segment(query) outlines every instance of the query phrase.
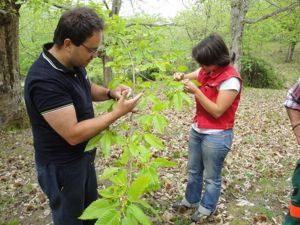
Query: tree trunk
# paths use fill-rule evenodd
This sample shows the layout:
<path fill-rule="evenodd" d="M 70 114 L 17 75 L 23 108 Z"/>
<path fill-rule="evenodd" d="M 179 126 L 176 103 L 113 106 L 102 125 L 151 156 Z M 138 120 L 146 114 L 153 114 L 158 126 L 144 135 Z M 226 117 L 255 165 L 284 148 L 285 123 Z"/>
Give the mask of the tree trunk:
<path fill-rule="evenodd" d="M 120 10 L 121 8 L 122 0 L 113 0 L 112 4 L 112 8 L 109 15 L 111 17 L 114 15 L 119 15 Z"/>
<path fill-rule="evenodd" d="M 288 50 L 285 61 L 287 63 L 291 62 L 293 57 L 295 46 L 296 46 L 296 42 L 291 42 L 289 45 Z"/>
<path fill-rule="evenodd" d="M 0 12 L 0 129 L 4 128 L 13 122 L 18 122 L 22 120 L 23 110 L 24 109 L 22 103 L 19 67 L 19 51 L 18 40 L 19 34 L 18 30 L 19 22 L 19 16 L 18 11 L 20 6 L 10 1 L 6 0 L 3 7 Z"/>
<path fill-rule="evenodd" d="M 293 10 L 300 5 L 300 0 L 296 0 L 289 5 L 281 8 L 279 8 L 272 12 L 268 14 L 262 16 L 255 19 L 247 19 L 246 16 L 247 13 L 249 8 L 249 0 L 231 0 L 231 41 L 232 41 L 231 45 L 231 49 L 232 53 L 235 53 L 235 59 L 234 66 L 240 73 L 241 69 L 241 58 L 243 54 L 242 49 L 242 41 L 244 29 L 244 25 L 247 23 L 248 24 L 253 24 L 277 15 L 283 12 L 285 12 L 289 10 Z"/>
<path fill-rule="evenodd" d="M 108 87 L 109 82 L 112 80 L 112 75 L 113 75 L 111 67 L 107 67 L 106 64 L 107 63 L 112 61 L 112 58 L 108 56 L 107 57 L 106 53 L 102 59 L 103 63 L 103 75 L 104 73 L 103 85 L 104 87 Z"/>
<path fill-rule="evenodd" d="M 104 77 L 103 82 L 103 86 L 107 87 L 110 81 L 112 80 L 113 74 L 111 67 L 107 67 L 106 65 L 107 63 L 112 61 L 113 59 L 105 54 L 102 58 L 103 62 L 103 71 Z M 110 18 L 111 17 L 114 15 L 118 15 L 121 8 L 122 0 L 113 0 L 112 4 L 112 8 L 109 14 Z"/>
<path fill-rule="evenodd" d="M 244 28 L 244 20 L 246 16 L 249 6 L 249 0 L 232 0 L 231 3 L 231 50 L 232 54 L 235 54 L 235 59 L 234 66 L 240 73 L 241 69 L 241 58 L 243 54 L 242 49 L 242 43 Z"/>

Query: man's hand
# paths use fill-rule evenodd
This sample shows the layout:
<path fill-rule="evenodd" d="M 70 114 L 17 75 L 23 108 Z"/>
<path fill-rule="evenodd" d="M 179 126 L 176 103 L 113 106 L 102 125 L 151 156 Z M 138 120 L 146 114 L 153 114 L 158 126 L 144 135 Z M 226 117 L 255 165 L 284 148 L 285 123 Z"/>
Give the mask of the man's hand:
<path fill-rule="evenodd" d="M 125 91 L 121 92 L 121 95 L 117 104 L 117 105 L 113 111 L 120 117 L 128 113 L 129 112 L 134 111 L 134 109 L 140 99 L 141 98 L 143 93 L 140 93 L 131 99 L 127 99 L 128 91 L 129 90 L 123 90 Z"/>
<path fill-rule="evenodd" d="M 121 98 L 122 94 L 122 92 L 127 91 L 129 91 L 126 93 L 131 94 L 129 93 L 131 90 L 132 89 L 127 86 L 123 85 L 119 85 L 118 87 L 111 91 L 111 96 L 115 99 L 119 100 Z"/>
<path fill-rule="evenodd" d="M 184 85 L 184 90 L 189 93 L 194 94 L 195 94 L 198 89 L 198 87 L 192 82 L 187 79 L 186 79 L 182 81 Z"/>
<path fill-rule="evenodd" d="M 173 74 L 173 78 L 175 81 L 179 81 L 183 80 L 184 76 L 184 73 L 177 73 L 179 72 Z"/>

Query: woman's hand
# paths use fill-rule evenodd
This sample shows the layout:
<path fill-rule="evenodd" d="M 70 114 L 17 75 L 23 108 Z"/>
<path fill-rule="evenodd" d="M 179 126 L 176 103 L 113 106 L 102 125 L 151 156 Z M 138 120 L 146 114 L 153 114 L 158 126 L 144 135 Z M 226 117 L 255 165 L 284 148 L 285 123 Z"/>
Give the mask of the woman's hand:
<path fill-rule="evenodd" d="M 175 81 L 179 81 L 183 80 L 185 74 L 183 73 L 178 72 L 173 74 L 173 78 Z"/>
<path fill-rule="evenodd" d="M 184 90 L 189 93 L 194 94 L 195 94 L 198 89 L 198 87 L 192 82 L 187 79 L 186 79 L 182 81 L 184 85 Z"/>

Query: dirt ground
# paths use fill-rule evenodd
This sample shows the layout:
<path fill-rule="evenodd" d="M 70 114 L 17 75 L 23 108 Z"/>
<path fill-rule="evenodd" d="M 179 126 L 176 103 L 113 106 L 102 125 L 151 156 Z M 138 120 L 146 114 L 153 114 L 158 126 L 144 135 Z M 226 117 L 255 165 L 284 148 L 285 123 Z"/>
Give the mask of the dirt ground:
<path fill-rule="evenodd" d="M 291 177 L 300 149 L 296 145 L 283 104 L 286 94 L 286 90 L 265 90 L 248 88 L 244 90 L 236 120 L 234 141 L 232 149 L 227 158 L 223 173 L 223 190 L 216 214 L 200 224 L 224 224 L 228 225 L 251 224 L 281 224 L 287 210 L 291 188 Z M 34 163 L 34 153 L 31 133 L 30 129 L 20 130 L 0 131 L 0 225 L 46 225 L 51 224 L 51 215 L 46 198 L 38 186 Z M 153 206 L 159 210 L 163 222 L 154 222 L 158 224 L 191 224 L 189 219 L 193 211 L 188 211 L 182 214 L 172 211 L 171 204 L 183 195 L 187 179 L 187 151 L 188 139 L 191 122 L 194 112 L 194 106 L 179 113 L 172 110 L 166 112 L 170 122 L 166 135 L 162 136 L 166 149 L 154 153 L 177 162 L 177 167 L 160 170 L 162 187 L 160 191 L 148 194 L 147 198 Z M 95 164 L 99 175 L 103 169 L 109 166 L 116 157 L 116 153 L 112 153 L 111 157 L 105 159 L 98 150 Z M 103 185 L 99 182 L 99 188 Z"/>

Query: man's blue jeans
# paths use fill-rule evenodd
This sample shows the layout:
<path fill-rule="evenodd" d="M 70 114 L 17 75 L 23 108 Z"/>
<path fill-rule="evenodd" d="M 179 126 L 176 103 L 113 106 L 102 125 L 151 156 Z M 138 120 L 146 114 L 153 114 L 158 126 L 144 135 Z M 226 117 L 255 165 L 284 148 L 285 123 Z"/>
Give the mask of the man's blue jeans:
<path fill-rule="evenodd" d="M 192 204 L 195 203 L 200 203 L 198 210 L 205 215 L 209 215 L 215 211 L 221 192 L 221 173 L 226 155 L 231 148 L 233 136 L 232 129 L 219 132 L 216 134 L 201 134 L 192 129 L 191 128 L 189 143 L 189 155 L 188 168 L 189 176 L 188 183 L 186 188 L 185 197 L 188 202 Z M 205 183 L 205 190 L 201 199 L 201 195 L 203 186 L 203 176 Z"/>
<path fill-rule="evenodd" d="M 39 183 L 43 191 L 48 197 L 52 214 L 53 221 L 55 225 L 91 225 L 95 223 L 95 221 L 85 221 L 78 219 L 86 207 L 98 197 L 97 190 L 97 183 L 94 165 L 94 154 L 88 152 L 84 157 L 70 164 L 62 166 L 57 166 L 51 163 L 44 166 L 36 165 Z"/>

